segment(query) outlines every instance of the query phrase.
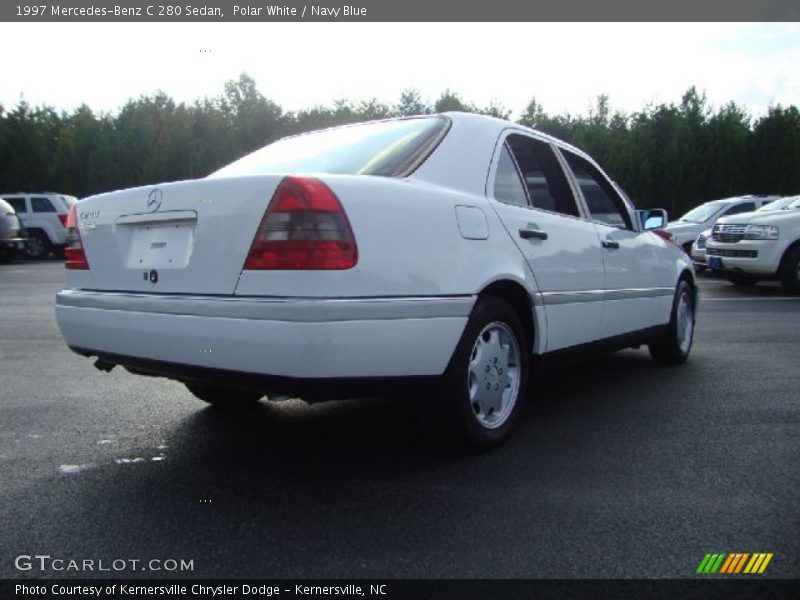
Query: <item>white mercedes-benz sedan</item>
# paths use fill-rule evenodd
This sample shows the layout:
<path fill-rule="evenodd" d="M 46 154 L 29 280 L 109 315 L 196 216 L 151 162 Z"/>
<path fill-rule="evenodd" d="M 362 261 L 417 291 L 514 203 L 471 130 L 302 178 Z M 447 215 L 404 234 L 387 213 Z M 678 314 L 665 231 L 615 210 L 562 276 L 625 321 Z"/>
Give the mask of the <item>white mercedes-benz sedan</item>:
<path fill-rule="evenodd" d="M 486 448 L 505 440 L 518 415 L 531 365 L 572 350 L 613 350 L 646 344 L 660 363 L 684 363 L 692 346 L 697 298 L 691 259 L 659 229 L 667 223 L 664 210 L 636 211 L 625 195 L 588 155 L 558 140 L 507 121 L 472 114 L 452 113 L 356 124 L 281 139 L 201 179 L 136 188 L 88 197 L 71 208 L 68 218 L 67 288 L 57 295 L 56 319 L 71 350 L 94 358 L 101 371 L 120 365 L 135 373 L 164 376 L 182 381 L 195 396 L 212 404 L 232 407 L 292 394 L 311 401 L 412 389 L 423 391 L 437 422 L 467 447 Z"/>

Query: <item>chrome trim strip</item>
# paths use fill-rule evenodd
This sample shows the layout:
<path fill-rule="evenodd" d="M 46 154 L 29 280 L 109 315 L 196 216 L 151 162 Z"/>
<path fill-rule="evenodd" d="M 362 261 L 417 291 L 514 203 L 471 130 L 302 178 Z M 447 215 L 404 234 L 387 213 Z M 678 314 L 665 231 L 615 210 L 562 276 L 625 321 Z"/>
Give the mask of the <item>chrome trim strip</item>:
<path fill-rule="evenodd" d="M 93 309 L 238 319 L 314 322 L 401 319 L 419 319 L 449 317 L 468 317 L 475 302 L 476 296 L 345 298 L 309 298 L 275 297 L 269 298 L 166 295 L 70 290 L 64 290 L 56 295 L 56 304 L 60 306 Z"/>
<path fill-rule="evenodd" d="M 591 290 L 548 292 L 541 293 L 545 306 L 552 305 L 568 304 L 605 301 L 622 300 L 671 296 L 674 294 L 674 289 L 666 287 L 656 287 L 652 288 L 634 288 L 611 290 Z"/>

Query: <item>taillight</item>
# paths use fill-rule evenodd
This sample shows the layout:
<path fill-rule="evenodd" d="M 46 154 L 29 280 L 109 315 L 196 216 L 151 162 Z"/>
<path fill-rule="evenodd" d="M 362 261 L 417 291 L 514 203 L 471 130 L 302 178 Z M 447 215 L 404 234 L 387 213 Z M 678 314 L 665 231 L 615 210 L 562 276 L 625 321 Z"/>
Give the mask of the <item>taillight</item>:
<path fill-rule="evenodd" d="M 83 248 L 77 221 L 76 203 L 69 208 L 65 221 L 66 232 L 65 265 L 66 269 L 88 270 L 89 266 L 88 261 Z"/>
<path fill-rule="evenodd" d="M 67 225 L 67 217 L 69 217 L 65 214 L 58 214 L 58 217 L 62 225 L 62 226 L 66 227 Z"/>
<path fill-rule="evenodd" d="M 358 261 L 357 245 L 349 221 L 339 200 L 329 187 L 316 178 L 289 176 L 280 183 L 271 200 L 257 231 L 244 266 L 248 270 L 339 270 L 352 268 Z"/>

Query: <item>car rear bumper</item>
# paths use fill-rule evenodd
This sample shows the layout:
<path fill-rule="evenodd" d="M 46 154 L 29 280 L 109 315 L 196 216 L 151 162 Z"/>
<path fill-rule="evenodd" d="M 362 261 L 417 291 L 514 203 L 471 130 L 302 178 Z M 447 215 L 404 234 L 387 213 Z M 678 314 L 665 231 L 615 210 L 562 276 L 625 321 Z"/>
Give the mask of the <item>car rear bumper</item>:
<path fill-rule="evenodd" d="M 0 249 L 6 252 L 23 252 L 25 248 L 26 244 L 26 238 L 5 238 L 0 240 Z"/>
<path fill-rule="evenodd" d="M 318 379 L 335 378 L 432 376 L 443 373 L 465 326 L 476 297 L 470 296 L 338 299 L 286 298 L 247 298 L 114 293 L 65 290 L 58 294 L 56 300 L 56 319 L 68 345 L 82 354 L 117 357 L 113 362 L 126 365 L 125 357 L 192 368 L 209 369 L 276 377 Z"/>

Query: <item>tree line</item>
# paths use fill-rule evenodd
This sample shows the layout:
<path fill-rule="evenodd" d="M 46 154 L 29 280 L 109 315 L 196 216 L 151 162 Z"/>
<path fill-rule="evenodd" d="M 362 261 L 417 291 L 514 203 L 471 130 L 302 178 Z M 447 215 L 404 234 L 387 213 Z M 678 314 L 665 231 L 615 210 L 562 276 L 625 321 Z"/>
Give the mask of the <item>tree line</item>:
<path fill-rule="evenodd" d="M 287 111 L 258 91 L 255 80 L 245 74 L 225 84 L 222 95 L 179 104 L 163 92 L 128 100 L 116 113 L 97 113 L 85 104 L 68 113 L 48 106 L 31 106 L 22 100 L 9 111 L 0 106 L 0 192 L 53 190 L 82 197 L 99 192 L 166 181 L 202 177 L 246 153 L 286 135 L 370 119 L 458 110 L 509 118 L 512 112 L 499 102 L 479 107 L 447 89 L 434 101 L 425 100 L 417 90 L 405 90 L 394 105 L 373 100 L 359 101 L 342 100 L 298 111 Z M 678 103 L 651 105 L 631 114 L 611 110 L 608 97 L 601 94 L 586 115 L 548 115 L 534 97 L 516 121 L 571 143 L 589 153 L 622 185 L 641 207 L 664 206 L 673 217 L 707 200 L 742 194 L 800 194 L 800 113 L 797 106 L 772 106 L 765 115 L 754 120 L 744 108 L 732 102 L 713 110 L 704 95 L 691 86 Z"/>

